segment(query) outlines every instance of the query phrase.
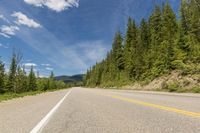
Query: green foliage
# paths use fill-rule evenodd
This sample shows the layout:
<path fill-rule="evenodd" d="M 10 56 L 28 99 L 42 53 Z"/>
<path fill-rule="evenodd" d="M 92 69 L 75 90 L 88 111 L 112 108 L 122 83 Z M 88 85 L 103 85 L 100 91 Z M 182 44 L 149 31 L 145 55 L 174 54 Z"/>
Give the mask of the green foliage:
<path fill-rule="evenodd" d="M 17 58 L 15 53 L 14 52 L 12 58 L 9 72 L 8 79 L 6 86 L 6 89 L 7 91 L 16 92 L 16 85 L 15 87 L 16 80 L 17 66 Z"/>
<path fill-rule="evenodd" d="M 37 85 L 36 84 L 37 80 L 36 82 L 36 78 L 33 67 L 32 65 L 31 68 L 28 78 L 28 89 L 34 91 L 37 89 Z"/>
<path fill-rule="evenodd" d="M 124 40 L 120 33 L 121 32 L 117 32 L 114 39 L 112 48 L 110 52 L 108 52 L 107 56 L 102 62 L 98 63 L 87 71 L 84 80 L 84 84 L 87 86 L 94 87 L 98 86 L 105 87 L 112 87 L 128 85 L 137 82 L 143 83 L 144 82 L 149 81 L 164 74 L 167 74 L 176 69 L 181 70 L 186 74 L 195 73 L 200 73 L 200 18 L 200 9 L 199 4 L 197 0 L 182 0 L 181 4 L 180 13 L 181 19 L 177 19 L 177 18 L 170 5 L 167 1 L 163 6 L 162 10 L 158 5 L 156 5 L 148 21 L 142 20 L 139 27 L 135 25 L 135 21 L 131 18 L 128 19 L 126 34 Z M 182 91 L 177 84 L 173 84 L 165 88 L 170 91 Z"/>
<path fill-rule="evenodd" d="M 22 71 L 21 67 L 18 67 L 17 71 L 16 80 L 16 92 L 20 93 L 18 92 L 24 92 L 28 90 L 28 80 L 26 76 L 25 70 L 23 69 Z"/>
<path fill-rule="evenodd" d="M 2 61 L 0 61 L 0 93 L 2 93 L 6 90 L 4 90 L 5 84 L 5 72 L 4 63 L 3 65 Z"/>
<path fill-rule="evenodd" d="M 56 85 L 56 83 L 54 79 L 54 75 L 53 71 L 52 71 L 48 80 L 49 80 L 48 83 L 49 81 L 48 85 L 49 83 L 49 89 L 53 89 L 57 88 Z"/>
<path fill-rule="evenodd" d="M 126 72 L 129 79 L 133 78 L 134 76 L 134 60 L 133 60 L 135 56 L 134 53 L 136 52 L 137 38 L 137 28 L 135 22 L 135 21 L 130 18 L 129 17 L 128 23 L 126 35 L 125 40 L 124 56 L 125 60 L 125 72 Z"/>
<path fill-rule="evenodd" d="M 33 95 L 47 91 L 59 89 L 72 87 L 75 86 L 81 86 L 82 84 L 82 82 L 70 84 L 66 84 L 62 81 L 56 81 L 54 78 L 54 74 L 52 71 L 51 73 L 49 77 L 50 78 L 40 78 L 35 76 L 35 74 L 33 66 L 31 66 L 30 72 L 27 76 L 25 69 L 25 66 L 22 67 L 21 63 L 20 65 L 20 61 L 22 58 L 20 55 L 20 54 L 13 53 L 12 59 L 11 60 L 10 69 L 8 73 L 5 73 L 5 70 L 3 62 L 0 59 L 0 101 L 14 98 L 21 97 L 28 95 Z"/>
<path fill-rule="evenodd" d="M 200 93 L 200 87 L 194 87 L 193 89 L 192 87 L 192 92 L 196 93 Z"/>

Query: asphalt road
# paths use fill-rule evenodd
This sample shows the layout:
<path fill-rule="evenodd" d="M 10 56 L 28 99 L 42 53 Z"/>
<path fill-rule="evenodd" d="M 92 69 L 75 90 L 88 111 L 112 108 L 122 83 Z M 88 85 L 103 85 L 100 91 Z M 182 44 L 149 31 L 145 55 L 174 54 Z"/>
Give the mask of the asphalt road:
<path fill-rule="evenodd" d="M 107 90 L 95 89 L 73 88 L 73 89 L 54 92 L 7 101 L 0 104 L 0 133 L 27 133 L 29 132 L 34 133 L 38 132 L 47 133 L 200 133 L 200 95 L 196 94 L 183 94 L 161 93 L 147 92 L 127 91 Z"/>

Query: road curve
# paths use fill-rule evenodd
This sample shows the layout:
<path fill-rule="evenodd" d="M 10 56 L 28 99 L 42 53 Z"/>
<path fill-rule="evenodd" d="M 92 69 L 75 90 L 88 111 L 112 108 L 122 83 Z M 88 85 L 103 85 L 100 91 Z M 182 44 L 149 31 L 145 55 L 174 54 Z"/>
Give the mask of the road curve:
<path fill-rule="evenodd" d="M 200 133 L 200 95 L 192 94 L 181 94 L 161 93 L 147 92 L 125 91 L 94 89 L 74 88 L 70 89 L 71 93 L 66 96 L 69 90 L 66 90 L 43 94 L 9 101 L 0 103 L 0 133 L 25 133 L 29 132 L 37 126 L 55 107 L 60 102 L 59 106 L 53 111 L 40 128 L 39 132 L 46 133 L 162 133 Z"/>

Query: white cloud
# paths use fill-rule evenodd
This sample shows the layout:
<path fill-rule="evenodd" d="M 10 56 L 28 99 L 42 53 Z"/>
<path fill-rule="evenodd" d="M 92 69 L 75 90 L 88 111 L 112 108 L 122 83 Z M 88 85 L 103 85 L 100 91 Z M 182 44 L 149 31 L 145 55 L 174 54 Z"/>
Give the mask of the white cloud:
<path fill-rule="evenodd" d="M 10 48 L 9 47 L 8 45 L 4 45 L 0 43 L 0 47 L 8 49 L 6 48 Z"/>
<path fill-rule="evenodd" d="M 49 71 L 53 71 L 55 69 L 48 67 L 44 68 Z"/>
<path fill-rule="evenodd" d="M 10 36 L 6 35 L 8 34 L 2 33 L 0 31 L 0 35 L 6 37 L 6 38 L 10 38 Z"/>
<path fill-rule="evenodd" d="M 4 15 L 0 14 L 0 19 L 4 20 L 5 22 L 10 23 L 9 21 Z"/>
<path fill-rule="evenodd" d="M 33 19 L 28 18 L 26 15 L 20 12 L 15 12 L 10 16 L 18 18 L 17 19 L 17 21 L 15 21 L 16 24 L 21 25 L 25 25 L 32 28 L 37 28 L 41 27 L 41 25 L 33 20 Z"/>
<path fill-rule="evenodd" d="M 48 64 L 40 64 L 43 66 L 50 67 L 52 65 Z"/>
<path fill-rule="evenodd" d="M 67 9 L 71 7 L 78 7 L 79 5 L 79 0 L 24 0 L 24 2 L 26 2 L 28 4 L 35 5 L 33 6 L 41 7 L 45 6 L 52 10 L 57 11 L 55 12 L 60 12 Z"/>
<path fill-rule="evenodd" d="M 36 67 L 37 67 L 37 64 L 33 63 L 24 63 L 23 66 L 24 64 L 25 68 Z"/>
<path fill-rule="evenodd" d="M 19 30 L 19 27 L 15 26 L 8 26 L 4 25 L 0 27 L 0 35 L 5 36 L 3 37 L 11 38 L 9 37 L 15 35 L 15 32 Z"/>

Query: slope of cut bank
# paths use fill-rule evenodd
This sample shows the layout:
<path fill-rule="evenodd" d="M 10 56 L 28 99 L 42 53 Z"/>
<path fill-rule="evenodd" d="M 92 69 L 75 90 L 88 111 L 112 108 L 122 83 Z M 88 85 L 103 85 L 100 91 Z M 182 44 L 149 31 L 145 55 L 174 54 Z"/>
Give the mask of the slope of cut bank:
<path fill-rule="evenodd" d="M 166 75 L 156 78 L 153 80 L 147 83 L 143 83 L 137 82 L 132 85 L 129 85 L 120 87 L 120 88 L 127 89 L 139 90 L 154 91 L 161 91 L 178 92 L 187 92 L 200 93 L 200 74 L 189 74 L 185 75 L 180 71 L 174 71 L 167 75 Z"/>

